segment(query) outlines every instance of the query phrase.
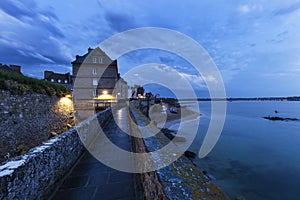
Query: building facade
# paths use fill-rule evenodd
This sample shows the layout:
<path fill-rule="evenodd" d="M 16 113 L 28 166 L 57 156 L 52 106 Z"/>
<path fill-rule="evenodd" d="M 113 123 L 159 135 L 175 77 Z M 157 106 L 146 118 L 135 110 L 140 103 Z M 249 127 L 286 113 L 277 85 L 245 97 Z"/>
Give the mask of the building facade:
<path fill-rule="evenodd" d="M 126 101 L 128 98 L 129 87 L 127 83 L 123 78 L 119 77 L 119 79 L 116 86 L 116 92 L 115 92 L 117 100 L 120 101 Z"/>
<path fill-rule="evenodd" d="M 127 82 L 120 78 L 120 74 L 118 72 L 118 65 L 117 60 L 113 60 L 104 52 L 98 47 L 94 49 L 89 48 L 87 53 L 81 56 L 76 54 L 76 59 L 72 62 L 72 66 L 74 87 L 75 92 L 73 98 L 77 103 L 77 105 L 81 105 L 86 108 L 87 107 L 91 108 L 97 103 L 106 102 L 110 103 L 118 101 L 118 100 L 127 96 L 128 91 Z"/>

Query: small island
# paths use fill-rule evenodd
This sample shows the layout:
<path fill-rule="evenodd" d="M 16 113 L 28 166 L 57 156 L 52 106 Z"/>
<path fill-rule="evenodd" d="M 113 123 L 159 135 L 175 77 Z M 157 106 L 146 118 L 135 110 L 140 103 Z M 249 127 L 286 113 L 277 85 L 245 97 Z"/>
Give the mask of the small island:
<path fill-rule="evenodd" d="M 262 118 L 274 121 L 296 121 L 299 119 L 295 118 L 291 118 L 287 117 L 287 118 L 275 116 L 266 116 L 268 117 L 264 117 Z"/>

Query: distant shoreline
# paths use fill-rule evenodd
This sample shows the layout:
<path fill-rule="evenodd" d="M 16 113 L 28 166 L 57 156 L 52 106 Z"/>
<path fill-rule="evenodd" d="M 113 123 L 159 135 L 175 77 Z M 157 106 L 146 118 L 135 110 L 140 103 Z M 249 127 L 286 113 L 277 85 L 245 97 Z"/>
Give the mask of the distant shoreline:
<path fill-rule="evenodd" d="M 184 106 L 182 106 L 179 110 L 178 108 L 178 113 L 171 113 L 167 108 L 166 113 L 166 121 L 163 122 L 163 125 L 161 121 L 156 121 L 158 122 L 157 126 L 161 128 L 165 128 L 170 129 L 170 127 L 176 124 L 180 124 L 182 121 L 191 120 L 198 118 L 201 114 L 191 110 Z"/>
<path fill-rule="evenodd" d="M 298 97 L 260 97 L 242 98 L 207 98 L 202 98 L 188 99 L 190 98 L 182 99 L 176 99 L 176 100 L 181 101 L 300 101 L 300 96 Z M 173 99 L 175 100 L 175 98 L 160 98 L 163 99 Z"/>

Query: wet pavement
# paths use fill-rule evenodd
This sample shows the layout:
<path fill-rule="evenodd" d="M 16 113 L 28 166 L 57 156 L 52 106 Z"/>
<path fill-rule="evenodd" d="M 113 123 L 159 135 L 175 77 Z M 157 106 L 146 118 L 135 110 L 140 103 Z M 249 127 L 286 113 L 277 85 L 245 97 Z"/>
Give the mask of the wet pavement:
<path fill-rule="evenodd" d="M 88 199 L 103 200 L 118 199 L 122 200 L 142 199 L 140 186 L 137 175 L 130 173 L 122 172 L 111 168 L 103 164 L 96 159 L 87 151 L 86 151 L 74 167 L 70 171 L 68 175 L 64 179 L 54 195 L 49 199 L 54 200 L 83 200 Z M 116 112 L 114 120 L 113 117 L 103 129 L 106 135 L 110 140 L 112 142 L 124 150 L 131 151 L 131 141 L 129 136 L 125 132 L 128 130 L 127 111 L 124 107 Z M 126 158 L 122 157 L 123 162 L 131 163 L 131 158 Z M 101 145 L 101 143 L 96 142 L 96 144 Z"/>

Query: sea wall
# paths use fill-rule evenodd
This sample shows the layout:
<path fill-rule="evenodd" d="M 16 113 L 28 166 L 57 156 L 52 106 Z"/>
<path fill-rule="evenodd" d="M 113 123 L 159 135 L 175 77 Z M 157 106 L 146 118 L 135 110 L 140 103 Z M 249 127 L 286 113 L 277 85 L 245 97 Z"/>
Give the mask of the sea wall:
<path fill-rule="evenodd" d="M 194 165 L 192 161 L 183 155 L 171 164 L 155 171 L 141 174 L 141 178 L 143 186 L 146 192 L 145 193 L 146 199 L 176 199 L 180 200 L 189 199 L 217 199 L 215 200 L 223 199 L 225 200 L 229 198 L 216 186 L 210 183 L 209 177 L 205 175 Z M 135 141 L 136 148 L 141 150 L 136 152 L 152 152 L 162 148 L 171 141 L 161 132 L 159 132 L 154 136 L 142 139 L 136 138 Z M 145 126 L 143 125 L 150 124 L 148 118 L 139 111 L 137 107 L 131 106 L 130 108 L 131 116 L 137 125 L 143 126 L 143 131 L 145 131 Z M 136 127 L 132 131 L 141 131 L 140 128 L 133 124 L 132 127 Z M 159 161 L 165 158 L 155 158 Z M 157 162 L 153 158 L 150 162 Z"/>
<path fill-rule="evenodd" d="M 151 171 L 153 172 L 141 173 L 140 175 L 139 182 L 141 182 L 145 199 L 149 200 L 156 199 L 162 200 L 166 200 L 168 199 L 164 191 L 164 189 L 160 182 L 156 171 Z M 133 147 L 136 153 L 143 153 L 147 152 L 147 149 L 142 138 L 135 137 L 133 143 Z M 133 107 L 131 107 L 129 112 L 130 116 L 133 120 L 133 123 L 130 123 L 130 131 L 136 133 L 140 131 L 137 125 L 137 117 L 135 111 Z M 147 163 L 143 163 L 143 165 L 147 165 Z"/>
<path fill-rule="evenodd" d="M 80 131 L 80 136 L 86 145 L 92 141 L 90 134 L 94 133 L 96 137 L 99 128 L 98 124 L 98 120 L 102 126 L 111 116 L 111 110 L 108 109 L 93 116 L 58 136 L 51 139 L 39 146 L 32 149 L 26 154 L 15 158 L 11 161 L 4 163 L 0 166 L 0 199 L 42 199 L 49 195 L 50 192 L 55 188 L 56 184 L 66 173 L 79 157 L 85 148 L 78 135 L 78 131 Z M 88 135 L 90 137 L 84 137 Z"/>

